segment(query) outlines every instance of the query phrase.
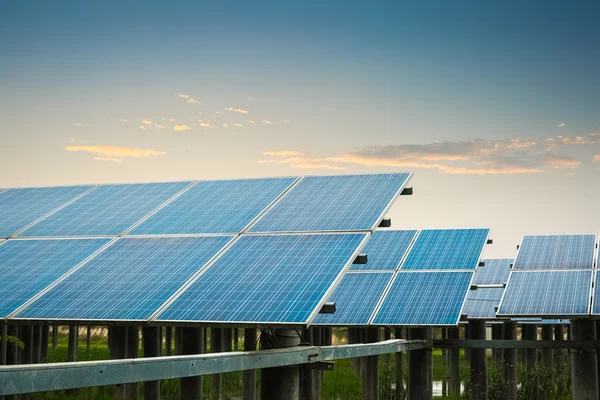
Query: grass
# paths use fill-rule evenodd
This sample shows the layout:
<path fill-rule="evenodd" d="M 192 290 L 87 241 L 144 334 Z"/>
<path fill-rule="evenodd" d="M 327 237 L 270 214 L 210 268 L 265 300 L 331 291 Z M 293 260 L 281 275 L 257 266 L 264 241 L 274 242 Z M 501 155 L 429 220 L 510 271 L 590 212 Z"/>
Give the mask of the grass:
<path fill-rule="evenodd" d="M 569 364 L 552 368 L 537 363 L 533 371 L 528 371 L 520 365 L 518 369 L 518 400 L 571 400 L 571 383 Z M 353 359 L 335 360 L 335 371 L 325 371 L 321 389 L 321 399 L 326 400 L 362 400 L 360 376 L 353 365 Z M 34 394 L 30 398 L 47 400 L 70 399 L 108 400 L 113 398 L 114 386 L 107 386 L 64 391 L 60 391 Z M 383 400 L 401 400 L 396 398 L 396 389 L 395 356 L 391 355 L 389 359 L 385 356 L 380 356 L 379 375 L 379 398 Z M 78 361 L 110 359 L 106 336 L 98 335 L 91 338 L 90 352 L 85 348 L 85 341 L 80 341 L 78 351 Z M 488 362 L 488 400 L 504 400 L 506 385 L 501 371 L 496 371 L 492 358 Z M 243 372 L 222 374 L 222 399 L 240 399 L 243 391 Z M 437 349 L 432 352 L 433 364 L 433 381 L 447 380 L 448 370 L 443 361 L 441 350 Z M 56 350 L 49 349 L 49 362 L 60 362 L 67 361 L 68 336 L 60 334 Z M 178 378 L 161 382 L 161 399 L 175 400 L 180 398 Z M 460 376 L 467 389 L 470 376 L 469 365 L 461 350 L 460 361 Z M 203 376 L 203 393 L 205 398 L 209 398 L 211 389 L 211 376 Z M 406 353 L 403 353 L 403 387 L 406 388 L 407 362 Z M 457 397 L 453 396 L 437 397 L 449 400 L 469 399 L 469 392 Z M 143 399 L 143 384 L 137 384 L 138 399 Z M 260 373 L 257 373 L 257 385 L 260 386 Z"/>

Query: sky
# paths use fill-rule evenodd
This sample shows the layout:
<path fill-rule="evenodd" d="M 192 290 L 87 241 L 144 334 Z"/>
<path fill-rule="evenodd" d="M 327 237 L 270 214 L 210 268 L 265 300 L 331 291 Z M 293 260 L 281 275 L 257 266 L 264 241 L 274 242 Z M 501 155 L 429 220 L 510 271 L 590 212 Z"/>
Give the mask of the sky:
<path fill-rule="evenodd" d="M 414 195 L 400 197 L 390 212 L 394 229 L 489 227 L 495 244 L 486 248 L 485 257 L 512 258 L 523 234 L 600 233 L 599 195 L 600 155 L 600 3 L 596 1 L 560 2 L 553 1 L 287 2 L 77 2 L 7 1 L 0 2 L 0 187 L 327 174 L 413 172 Z"/>

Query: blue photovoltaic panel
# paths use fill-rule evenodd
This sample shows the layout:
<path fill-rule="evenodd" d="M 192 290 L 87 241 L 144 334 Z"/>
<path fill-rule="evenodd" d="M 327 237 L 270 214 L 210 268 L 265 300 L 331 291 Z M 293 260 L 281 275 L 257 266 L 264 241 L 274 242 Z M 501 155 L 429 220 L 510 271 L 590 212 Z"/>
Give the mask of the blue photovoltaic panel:
<path fill-rule="evenodd" d="M 183 237 L 121 238 L 18 314 L 15 318 L 26 318 L 72 320 L 146 320 L 231 240 L 233 236 L 214 236 L 210 237 Z"/>
<path fill-rule="evenodd" d="M 288 188 L 297 178 L 278 178 L 208 181 L 200 181 L 184 193 L 134 229 L 130 234 L 190 234 L 213 233 L 235 233 L 240 232 Z"/>
<path fill-rule="evenodd" d="M 496 307 L 499 306 L 504 290 L 503 288 L 479 288 L 476 290 L 469 290 L 463 311 L 463 314 L 466 314 L 468 319 L 492 319 L 496 318 Z"/>
<path fill-rule="evenodd" d="M 366 238 L 367 234 L 305 234 L 301 235 L 263 235 L 243 236 L 211 266 L 164 311 L 156 319 L 164 321 L 186 321 L 306 324 L 340 274 L 356 255 Z"/>
<path fill-rule="evenodd" d="M 0 318 L 5 318 L 49 285 L 109 242 L 109 239 L 79 239 L 39 240 L 12 240 L 0 245 L 0 294 Z"/>
<path fill-rule="evenodd" d="M 378 230 L 373 233 L 372 237 L 362 252 L 367 254 L 368 261 L 367 264 L 357 264 L 351 266 L 350 270 L 388 270 L 393 271 L 397 269 L 406 252 L 413 240 L 417 232 L 416 230 Z"/>
<path fill-rule="evenodd" d="M 403 272 L 399 271 L 396 275 L 390 289 L 382 303 L 372 323 L 378 325 L 454 325 L 458 324 L 462 307 L 474 272 Z"/>
<path fill-rule="evenodd" d="M 420 232 L 406 259 L 402 265 L 400 270 L 473 270 L 477 267 L 483 249 L 487 241 L 489 229 L 448 229 L 446 230 L 424 230 Z"/>
<path fill-rule="evenodd" d="M 75 198 L 91 188 L 91 186 L 69 186 L 65 187 L 28 188 L 18 189 L 11 189 L 4 192 L 0 193 L 0 237 L 9 237 L 33 222 Z"/>
<path fill-rule="evenodd" d="M 485 266 L 476 268 L 473 284 L 481 285 L 502 284 L 507 283 L 511 268 L 510 267 L 514 260 L 512 259 L 484 259 Z"/>
<path fill-rule="evenodd" d="M 514 267 L 515 270 L 565 269 L 591 269 L 593 265 L 595 242 L 595 235 L 543 235 L 539 236 L 525 236 L 520 247 Z"/>
<path fill-rule="evenodd" d="M 392 272 L 363 272 L 359 273 L 346 273 L 339 285 L 334 292 L 326 301 L 336 303 L 336 312 L 333 314 L 320 314 L 313 320 L 313 325 L 367 325 L 393 274 Z"/>
<path fill-rule="evenodd" d="M 122 233 L 170 198 L 190 184 L 190 182 L 170 182 L 166 183 L 107 185 L 95 189 L 76 201 L 26 230 L 20 236 L 104 236 L 118 235 Z"/>
<path fill-rule="evenodd" d="M 554 324 L 552 325 L 561 324 L 570 324 L 570 320 L 566 319 L 550 319 L 530 318 L 513 318 L 511 320 L 521 324 L 522 325 L 529 325 L 533 324 L 537 325 Z M 563 340 L 565 340 L 564 337 Z"/>
<path fill-rule="evenodd" d="M 410 178 L 410 174 L 404 173 L 396 174 L 362 175 L 322 176 L 304 177 L 270 210 L 251 227 L 250 232 L 287 232 L 372 230 L 378 225 L 383 215 Z"/>
<path fill-rule="evenodd" d="M 593 305 L 592 314 L 595 315 L 600 315 L 600 291 L 599 287 L 600 287 L 599 273 L 600 271 L 596 271 L 595 274 L 596 274 L 595 281 Z"/>
<path fill-rule="evenodd" d="M 590 298 L 592 271 L 512 271 L 504 296 L 497 315 L 536 316 L 563 316 L 588 314 Z"/>

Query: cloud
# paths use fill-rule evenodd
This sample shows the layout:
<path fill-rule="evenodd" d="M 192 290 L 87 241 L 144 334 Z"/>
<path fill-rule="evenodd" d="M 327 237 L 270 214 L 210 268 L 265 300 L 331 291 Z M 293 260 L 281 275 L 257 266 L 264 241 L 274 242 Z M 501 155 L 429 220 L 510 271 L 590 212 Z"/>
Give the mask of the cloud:
<path fill-rule="evenodd" d="M 273 124 L 274 122 L 267 120 L 262 120 L 263 123 L 268 124 Z"/>
<path fill-rule="evenodd" d="M 560 122 L 558 125 L 558 127 L 564 127 L 565 125 L 565 123 L 564 122 Z"/>
<path fill-rule="evenodd" d="M 175 125 L 173 128 L 173 130 L 178 131 L 184 131 L 191 130 L 191 128 L 189 126 L 185 125 Z"/>
<path fill-rule="evenodd" d="M 211 122 L 201 122 L 200 121 L 199 126 L 204 128 L 208 128 L 215 127 L 209 123 Z"/>
<path fill-rule="evenodd" d="M 128 120 L 126 119 L 119 119 L 120 122 L 128 122 Z"/>
<path fill-rule="evenodd" d="M 577 160 L 573 157 L 565 155 L 550 154 L 546 154 L 541 157 L 542 163 L 548 168 L 554 169 L 563 168 L 571 168 L 580 166 L 581 162 Z"/>
<path fill-rule="evenodd" d="M 142 120 L 142 124 L 147 125 L 153 125 L 153 121 L 151 120 Z"/>
<path fill-rule="evenodd" d="M 221 125 L 225 128 L 228 128 L 229 126 L 229 124 L 227 123 L 225 123 Z"/>
<path fill-rule="evenodd" d="M 233 123 L 232 126 L 237 127 L 242 127 L 242 125 L 238 123 Z"/>
<path fill-rule="evenodd" d="M 80 123 L 76 123 L 75 125 L 79 127 L 84 127 L 84 125 Z"/>
<path fill-rule="evenodd" d="M 305 156 L 305 152 L 284 150 L 282 151 L 267 151 L 262 153 L 265 155 L 278 158 L 279 159 L 266 160 L 259 160 L 258 163 L 263 164 L 271 164 L 276 163 L 289 165 L 293 168 L 300 169 L 317 169 L 340 170 L 346 169 L 346 167 L 332 164 L 327 159 L 320 157 L 311 157 Z"/>
<path fill-rule="evenodd" d="M 86 152 L 94 155 L 93 160 L 110 161 L 120 163 L 126 158 L 143 158 L 160 155 L 165 155 L 166 152 L 148 149 L 132 148 L 127 148 L 115 146 L 67 146 L 64 150 L 75 152 Z"/>
<path fill-rule="evenodd" d="M 287 157 L 300 156 L 304 154 L 303 152 L 297 151 L 293 151 L 283 150 L 281 151 L 266 151 L 262 153 L 264 155 L 276 157 Z"/>
<path fill-rule="evenodd" d="M 249 112 L 248 110 L 236 108 L 228 107 L 230 108 L 226 108 L 226 111 L 235 112 L 243 114 L 248 114 Z"/>
<path fill-rule="evenodd" d="M 253 120 L 244 120 L 244 122 L 247 122 L 251 124 L 255 124 L 256 122 Z"/>
<path fill-rule="evenodd" d="M 190 104 L 201 104 L 200 102 L 192 98 L 188 99 L 185 101 Z"/>
<path fill-rule="evenodd" d="M 140 124 L 139 127 L 140 128 L 143 130 L 145 130 L 145 129 L 144 125 Z"/>
<path fill-rule="evenodd" d="M 198 101 L 188 95 L 184 94 L 177 94 L 177 96 L 185 100 L 187 102 L 185 103 L 194 104 L 200 104 L 202 103 Z"/>
<path fill-rule="evenodd" d="M 596 161 L 600 161 L 600 154 L 596 154 L 595 156 L 594 154 L 593 160 Z"/>
<path fill-rule="evenodd" d="M 178 94 L 178 96 L 184 99 L 189 99 L 190 97 L 190 96 L 183 94 Z"/>

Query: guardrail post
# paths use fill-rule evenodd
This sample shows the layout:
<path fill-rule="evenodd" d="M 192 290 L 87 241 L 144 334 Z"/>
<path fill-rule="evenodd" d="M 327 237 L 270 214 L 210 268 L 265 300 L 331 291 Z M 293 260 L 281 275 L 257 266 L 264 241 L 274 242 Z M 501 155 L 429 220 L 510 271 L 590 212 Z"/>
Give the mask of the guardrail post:
<path fill-rule="evenodd" d="M 203 348 L 203 328 L 185 327 L 181 329 L 181 348 L 182 354 L 202 354 Z M 182 400 L 202 400 L 202 376 L 180 378 L 180 392 Z"/>
<path fill-rule="evenodd" d="M 222 352 L 224 335 L 223 328 L 214 328 L 214 326 L 211 330 L 211 353 L 218 353 Z M 222 380 L 222 374 L 214 374 L 211 378 L 212 381 L 210 397 L 211 400 L 221 400 Z"/>
<path fill-rule="evenodd" d="M 299 385 L 300 387 L 300 371 L 298 365 L 293 365 L 285 367 L 269 368 L 261 369 L 261 400 L 298 399 L 300 395 Z M 296 330 L 292 329 L 276 329 L 273 333 L 273 337 L 265 331 L 261 334 L 261 349 L 271 349 L 297 346 L 301 343 L 301 339 Z"/>
<path fill-rule="evenodd" d="M 452 348 L 447 350 L 448 352 L 449 382 L 449 395 L 458 397 L 460 394 L 460 348 Z M 454 328 L 448 328 L 447 334 L 449 339 L 459 339 L 459 328 L 458 327 Z"/>
<path fill-rule="evenodd" d="M 144 358 L 155 357 L 159 357 L 161 354 L 162 337 L 161 333 L 162 329 L 159 327 L 142 327 L 142 345 Z M 143 383 L 144 389 L 144 400 L 160 400 L 160 383 L 159 379 L 154 381 L 146 381 Z"/>
<path fill-rule="evenodd" d="M 408 400 L 432 400 L 432 349 L 421 349 L 408 351 L 408 365 L 409 369 L 408 380 Z M 409 328 L 409 339 L 432 339 L 432 328 L 419 327 L 421 328 Z"/>
<path fill-rule="evenodd" d="M 506 383 L 506 400 L 516 400 L 517 392 L 517 349 L 504 349 L 503 354 L 504 364 L 503 371 L 504 379 Z M 505 321 L 504 325 L 503 339 L 507 340 L 516 340 L 516 323 L 511 321 Z"/>
<path fill-rule="evenodd" d="M 486 353 L 486 349 L 471 349 L 470 356 L 471 382 L 471 400 L 485 400 L 487 397 L 487 376 Z M 485 320 L 470 320 L 468 324 L 471 339 L 476 340 L 486 340 L 486 327 Z"/>
<path fill-rule="evenodd" d="M 598 398 L 598 372 L 597 355 L 596 350 L 583 350 L 571 349 L 570 353 L 571 359 L 571 372 L 572 382 L 573 400 L 585 400 Z M 596 324 L 594 320 L 588 319 L 572 319 L 570 325 L 572 340 L 581 340 L 596 341 Z"/>
<path fill-rule="evenodd" d="M 256 370 L 245 370 L 243 376 L 243 400 L 256 400 Z M 255 328 L 245 328 L 244 331 L 244 351 L 256 351 L 256 339 L 257 337 Z"/>

